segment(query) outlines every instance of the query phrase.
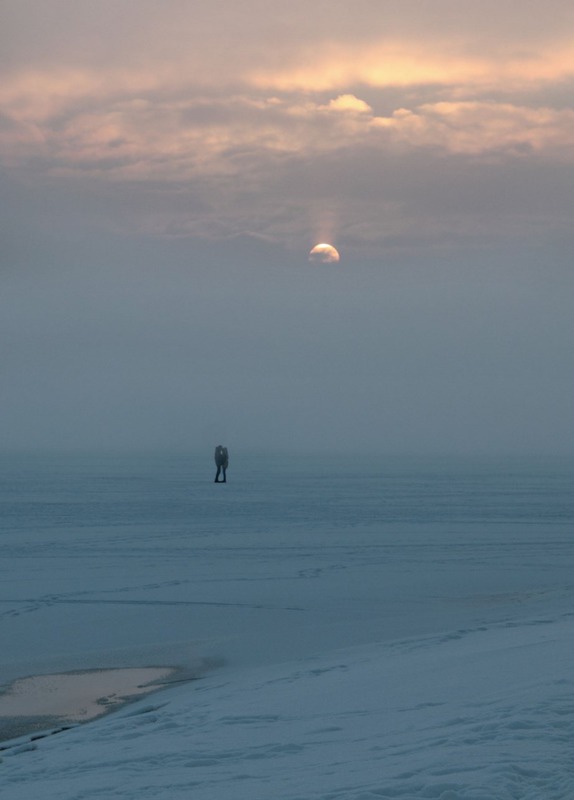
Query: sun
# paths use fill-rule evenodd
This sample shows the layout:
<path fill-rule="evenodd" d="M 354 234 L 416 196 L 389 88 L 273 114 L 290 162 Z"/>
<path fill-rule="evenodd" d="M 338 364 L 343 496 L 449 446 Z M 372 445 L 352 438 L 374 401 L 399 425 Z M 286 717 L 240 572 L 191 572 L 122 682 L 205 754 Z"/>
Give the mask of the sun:
<path fill-rule="evenodd" d="M 309 262 L 314 263 L 336 263 L 340 261 L 340 256 L 336 248 L 330 244 L 326 243 L 319 243 L 313 247 L 309 253 Z"/>

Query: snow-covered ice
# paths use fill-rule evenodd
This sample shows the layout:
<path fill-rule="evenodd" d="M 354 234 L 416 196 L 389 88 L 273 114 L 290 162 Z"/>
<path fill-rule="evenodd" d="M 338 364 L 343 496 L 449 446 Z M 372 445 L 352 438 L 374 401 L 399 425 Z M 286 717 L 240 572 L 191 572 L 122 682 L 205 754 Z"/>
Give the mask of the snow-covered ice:
<path fill-rule="evenodd" d="M 3 637 L 2 681 L 61 670 L 159 665 L 179 667 L 190 680 L 136 702 L 103 719 L 43 738 L 24 737 L 3 743 L 2 799 L 167 798 L 282 800 L 365 800 L 385 798 L 456 800 L 570 800 L 574 797 L 573 536 L 572 463 L 545 461 L 379 461 L 367 474 L 361 460 L 247 459 L 232 464 L 227 486 L 213 486 L 209 462 L 183 458 L 63 459 L 50 465 L 29 458 L 5 468 L 1 601 Z"/>
<path fill-rule="evenodd" d="M 4 762 L 7 797 L 114 798 L 276 798 L 439 798 L 443 800 L 499 798 L 571 798 L 573 794 L 574 681 L 571 676 L 573 620 L 461 632 L 456 634 L 357 647 L 323 656 L 213 676 L 192 689 L 188 686 L 156 696 L 153 703 L 140 703 L 100 722 L 7 750 Z"/>

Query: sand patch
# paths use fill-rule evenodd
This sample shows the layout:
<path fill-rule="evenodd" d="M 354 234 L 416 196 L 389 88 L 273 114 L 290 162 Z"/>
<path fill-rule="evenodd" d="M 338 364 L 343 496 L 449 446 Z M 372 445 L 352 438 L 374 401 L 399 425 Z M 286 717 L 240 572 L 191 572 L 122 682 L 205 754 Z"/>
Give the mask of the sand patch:
<path fill-rule="evenodd" d="M 15 681 L 0 697 L 0 718 L 41 717 L 69 722 L 82 722 L 96 718 L 131 699 L 158 689 L 163 681 L 174 672 L 174 668 L 135 668 L 131 669 L 109 669 L 34 676 Z"/>

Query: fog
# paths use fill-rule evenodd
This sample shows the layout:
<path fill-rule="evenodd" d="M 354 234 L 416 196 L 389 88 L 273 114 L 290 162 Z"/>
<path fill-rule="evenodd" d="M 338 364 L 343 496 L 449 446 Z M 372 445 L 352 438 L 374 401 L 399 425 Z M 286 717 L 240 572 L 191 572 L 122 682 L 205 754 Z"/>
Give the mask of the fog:
<path fill-rule="evenodd" d="M 574 325 L 571 309 L 572 274 L 555 252 L 553 264 L 542 263 L 543 252 L 515 254 L 499 252 L 463 259 L 458 255 L 423 263 L 397 258 L 389 262 L 341 260 L 339 265 L 309 265 L 305 255 L 247 240 L 191 247 L 188 240 L 142 243 L 141 239 L 71 237 L 70 241 L 30 241 L 26 259 L 4 274 L 0 310 L 2 350 L 2 439 L 4 448 L 208 449 L 223 440 L 232 451 L 262 449 L 336 451 L 406 453 L 501 453 L 572 452 L 574 441 L 570 420 L 574 374 L 570 349 Z"/>

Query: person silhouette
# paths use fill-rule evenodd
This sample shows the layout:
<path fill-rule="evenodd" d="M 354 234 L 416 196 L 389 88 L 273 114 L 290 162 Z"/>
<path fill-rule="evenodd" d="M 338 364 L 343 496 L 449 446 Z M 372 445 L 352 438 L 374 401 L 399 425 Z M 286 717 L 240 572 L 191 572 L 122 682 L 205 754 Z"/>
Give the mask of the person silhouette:
<path fill-rule="evenodd" d="M 227 448 L 219 444 L 215 449 L 214 457 L 217 470 L 214 483 L 215 482 L 226 482 L 226 470 L 228 466 L 229 460 L 228 452 Z M 223 472 L 223 481 L 219 480 L 220 473 Z"/>

